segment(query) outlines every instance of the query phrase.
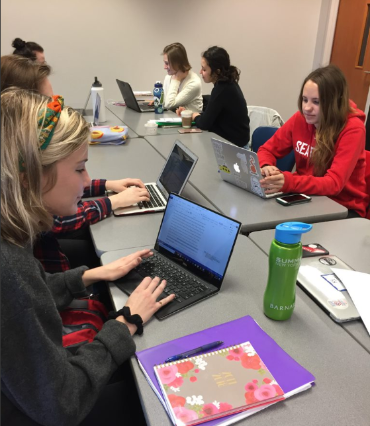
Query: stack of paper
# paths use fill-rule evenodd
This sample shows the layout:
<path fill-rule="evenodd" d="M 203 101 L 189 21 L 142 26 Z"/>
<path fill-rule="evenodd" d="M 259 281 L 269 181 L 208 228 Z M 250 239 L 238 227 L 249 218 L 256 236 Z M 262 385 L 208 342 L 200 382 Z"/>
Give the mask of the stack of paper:
<path fill-rule="evenodd" d="M 370 274 L 354 271 L 346 270 L 335 268 L 331 268 L 335 275 L 339 278 L 346 289 L 350 295 L 370 335 L 370 312 L 369 308 L 370 292 Z"/>
<path fill-rule="evenodd" d="M 267 334 L 262 330 L 252 317 L 247 316 L 213 327 L 136 353 L 139 364 L 148 382 L 158 397 L 169 415 L 169 412 L 161 391 L 161 387 L 156 378 L 154 367 L 163 364 L 167 358 L 213 341 L 222 340 L 224 343 L 221 349 L 245 342 L 250 342 L 254 349 L 283 391 L 285 399 L 310 388 L 315 380 L 314 376 L 292 358 Z M 243 412 L 208 421 L 204 424 L 212 426 L 219 425 L 228 425 L 253 414 L 269 406 L 265 405 L 256 407 Z"/>

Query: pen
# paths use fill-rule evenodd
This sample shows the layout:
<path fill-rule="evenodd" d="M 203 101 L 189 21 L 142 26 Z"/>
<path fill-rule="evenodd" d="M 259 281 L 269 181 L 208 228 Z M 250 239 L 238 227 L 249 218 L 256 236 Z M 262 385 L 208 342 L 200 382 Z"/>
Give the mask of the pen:
<path fill-rule="evenodd" d="M 167 362 L 171 362 L 184 359 L 189 357 L 189 356 L 193 355 L 213 349 L 223 344 L 223 341 L 217 341 L 215 342 L 209 343 L 188 351 L 172 356 L 171 356 L 164 361 Z"/>

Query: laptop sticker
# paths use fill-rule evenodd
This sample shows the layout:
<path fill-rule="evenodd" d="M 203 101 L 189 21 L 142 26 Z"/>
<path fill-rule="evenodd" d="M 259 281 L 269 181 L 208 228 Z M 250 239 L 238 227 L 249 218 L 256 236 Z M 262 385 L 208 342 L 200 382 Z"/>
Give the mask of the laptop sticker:
<path fill-rule="evenodd" d="M 218 159 L 220 159 L 224 160 L 223 149 L 223 145 L 220 143 L 215 141 L 213 142 L 214 150 L 214 151 Z"/>
<path fill-rule="evenodd" d="M 258 195 L 263 196 L 264 194 L 260 185 L 260 183 L 257 177 L 255 176 L 251 176 L 251 187 L 252 191 Z"/>
<path fill-rule="evenodd" d="M 229 174 L 231 173 L 229 169 L 228 169 L 226 165 L 222 165 L 224 166 L 219 166 L 219 170 Z"/>
<path fill-rule="evenodd" d="M 340 291 L 346 291 L 346 289 L 343 284 L 337 276 L 333 273 L 331 274 L 325 274 L 320 276 L 337 290 Z"/>
<path fill-rule="evenodd" d="M 348 308 L 348 304 L 346 300 L 344 299 L 339 299 L 335 300 L 328 300 L 328 302 L 333 308 L 342 309 L 342 310 Z"/>
<path fill-rule="evenodd" d="M 255 160 L 254 157 L 250 156 L 250 173 L 256 175 L 257 175 L 257 169 L 255 164 Z"/>
<path fill-rule="evenodd" d="M 248 174 L 248 166 L 246 156 L 244 153 L 237 153 L 236 156 L 241 160 L 240 163 L 241 168 L 244 173 Z"/>

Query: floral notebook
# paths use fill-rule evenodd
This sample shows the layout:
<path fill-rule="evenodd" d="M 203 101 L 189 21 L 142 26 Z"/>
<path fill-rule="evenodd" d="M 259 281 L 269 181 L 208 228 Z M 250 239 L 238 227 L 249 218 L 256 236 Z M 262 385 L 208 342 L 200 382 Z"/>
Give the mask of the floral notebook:
<path fill-rule="evenodd" d="M 259 406 L 272 404 L 284 399 L 284 392 L 276 381 L 252 346 L 250 342 L 245 343 L 182 360 L 155 366 L 154 370 L 173 421 L 175 425 L 194 425 Z"/>

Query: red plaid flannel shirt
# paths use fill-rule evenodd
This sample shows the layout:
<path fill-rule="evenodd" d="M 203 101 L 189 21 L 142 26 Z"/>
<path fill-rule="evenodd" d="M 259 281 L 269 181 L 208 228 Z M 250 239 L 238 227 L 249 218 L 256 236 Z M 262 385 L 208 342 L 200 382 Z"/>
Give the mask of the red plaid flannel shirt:
<path fill-rule="evenodd" d="M 67 233 L 95 223 L 105 218 L 111 214 L 112 209 L 110 199 L 107 197 L 94 200 L 79 202 L 76 215 L 70 216 L 54 216 L 54 224 L 51 231 L 40 235 L 34 246 L 34 255 L 42 264 L 45 271 L 51 273 L 62 272 L 70 269 L 70 265 L 68 259 L 61 250 L 57 237 L 58 233 Z M 84 197 L 93 197 L 105 194 L 105 184 L 106 180 L 92 180 L 90 187 L 85 188 Z"/>

